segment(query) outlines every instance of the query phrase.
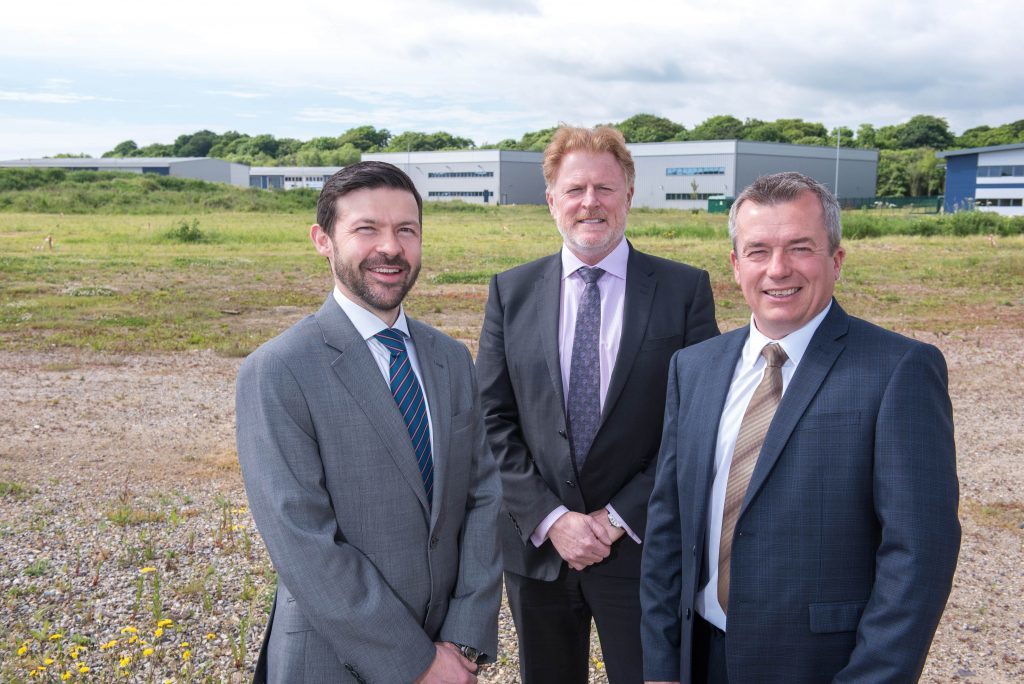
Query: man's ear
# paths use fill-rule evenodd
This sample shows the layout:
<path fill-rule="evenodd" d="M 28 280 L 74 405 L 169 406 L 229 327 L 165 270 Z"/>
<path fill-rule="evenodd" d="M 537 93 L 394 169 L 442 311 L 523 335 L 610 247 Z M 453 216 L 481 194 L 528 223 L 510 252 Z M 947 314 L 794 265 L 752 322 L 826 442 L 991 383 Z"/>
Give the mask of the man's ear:
<path fill-rule="evenodd" d="M 321 256 L 328 257 L 333 256 L 333 251 L 331 238 L 322 227 L 317 224 L 312 224 L 310 231 L 310 237 L 317 251 Z"/>

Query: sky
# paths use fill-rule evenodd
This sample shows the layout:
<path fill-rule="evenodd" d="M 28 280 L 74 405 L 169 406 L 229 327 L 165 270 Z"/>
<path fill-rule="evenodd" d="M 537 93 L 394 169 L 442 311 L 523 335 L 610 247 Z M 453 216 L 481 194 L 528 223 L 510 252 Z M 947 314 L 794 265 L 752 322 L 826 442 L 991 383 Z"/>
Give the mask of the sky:
<path fill-rule="evenodd" d="M 920 112 L 946 118 L 955 134 L 982 123 L 994 126 L 1024 118 L 1024 3 L 1019 0 L 931 0 L 764 1 L 760 0 L 391 0 L 353 1 L 177 0 L 173 3 L 112 0 L 34 2 L 24 0 L 6 5 L 0 20 L 0 160 L 72 153 L 99 155 L 128 138 L 141 145 L 172 142 L 178 135 L 204 129 L 299 138 L 336 135 L 365 123 L 391 132 L 444 130 L 484 145 L 564 122 L 583 126 L 619 121 L 640 112 L 663 116 L 691 128 L 712 115 L 731 114 L 741 119 L 802 118 L 832 127 L 897 124 Z"/>

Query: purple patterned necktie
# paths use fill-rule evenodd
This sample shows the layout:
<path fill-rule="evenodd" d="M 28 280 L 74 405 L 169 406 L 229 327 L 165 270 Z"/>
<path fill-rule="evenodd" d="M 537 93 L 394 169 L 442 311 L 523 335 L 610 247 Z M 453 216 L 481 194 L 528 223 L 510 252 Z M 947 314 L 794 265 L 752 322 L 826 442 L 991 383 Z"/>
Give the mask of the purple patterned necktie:
<path fill-rule="evenodd" d="M 390 385 L 392 393 L 408 429 L 429 504 L 432 500 L 433 476 L 432 452 L 429 426 L 424 396 L 417 378 L 412 368 L 402 332 L 393 328 L 388 328 L 374 335 L 390 352 Z"/>
<path fill-rule="evenodd" d="M 601 321 L 600 289 L 597 282 L 606 271 L 599 268 L 580 267 L 577 272 L 586 283 L 578 308 L 571 357 L 567 413 L 572 453 L 579 473 L 582 469 L 596 434 L 600 418 L 600 358 L 599 353 Z"/>

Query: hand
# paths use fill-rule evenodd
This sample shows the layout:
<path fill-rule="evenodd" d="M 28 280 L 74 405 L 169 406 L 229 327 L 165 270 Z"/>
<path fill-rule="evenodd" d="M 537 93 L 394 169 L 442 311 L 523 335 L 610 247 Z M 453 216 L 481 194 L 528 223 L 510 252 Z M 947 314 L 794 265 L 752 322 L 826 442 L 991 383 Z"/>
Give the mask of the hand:
<path fill-rule="evenodd" d="M 555 521 L 548 532 L 548 537 L 563 559 L 574 569 L 579 571 L 606 558 L 610 552 L 612 540 L 606 529 L 594 517 L 574 512 L 567 512 Z"/>
<path fill-rule="evenodd" d="M 611 543 L 615 543 L 620 538 L 625 535 L 625 530 L 611 525 L 609 520 L 607 508 L 603 507 L 590 513 L 589 516 L 595 519 L 608 533 Z"/>
<path fill-rule="evenodd" d="M 477 670 L 477 665 L 464 657 L 455 645 L 449 642 L 435 642 L 436 655 L 430 666 L 415 682 L 415 684 L 476 684 L 477 678 L 474 674 Z"/>

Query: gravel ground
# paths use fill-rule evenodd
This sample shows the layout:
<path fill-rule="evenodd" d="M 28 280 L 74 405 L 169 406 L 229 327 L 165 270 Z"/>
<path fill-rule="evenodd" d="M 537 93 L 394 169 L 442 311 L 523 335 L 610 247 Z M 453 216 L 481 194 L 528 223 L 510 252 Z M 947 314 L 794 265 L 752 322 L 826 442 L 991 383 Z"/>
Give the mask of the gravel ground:
<path fill-rule="evenodd" d="M 59 681 L 64 672 L 71 681 L 246 681 L 253 665 L 272 591 L 272 569 L 248 513 L 233 445 L 233 383 L 239 361 L 202 353 L 128 357 L 64 352 L 0 354 L 0 681 L 37 680 Z M 1016 682 L 1024 680 L 1024 499 L 1020 486 L 1024 479 L 1024 350 L 1018 330 L 917 337 L 942 348 L 949 362 L 957 428 L 964 540 L 953 591 L 928 661 L 922 681 Z M 517 682 L 514 629 L 506 611 L 501 615 L 501 663 L 490 666 L 481 681 Z M 604 681 L 596 641 L 592 682 Z"/>

